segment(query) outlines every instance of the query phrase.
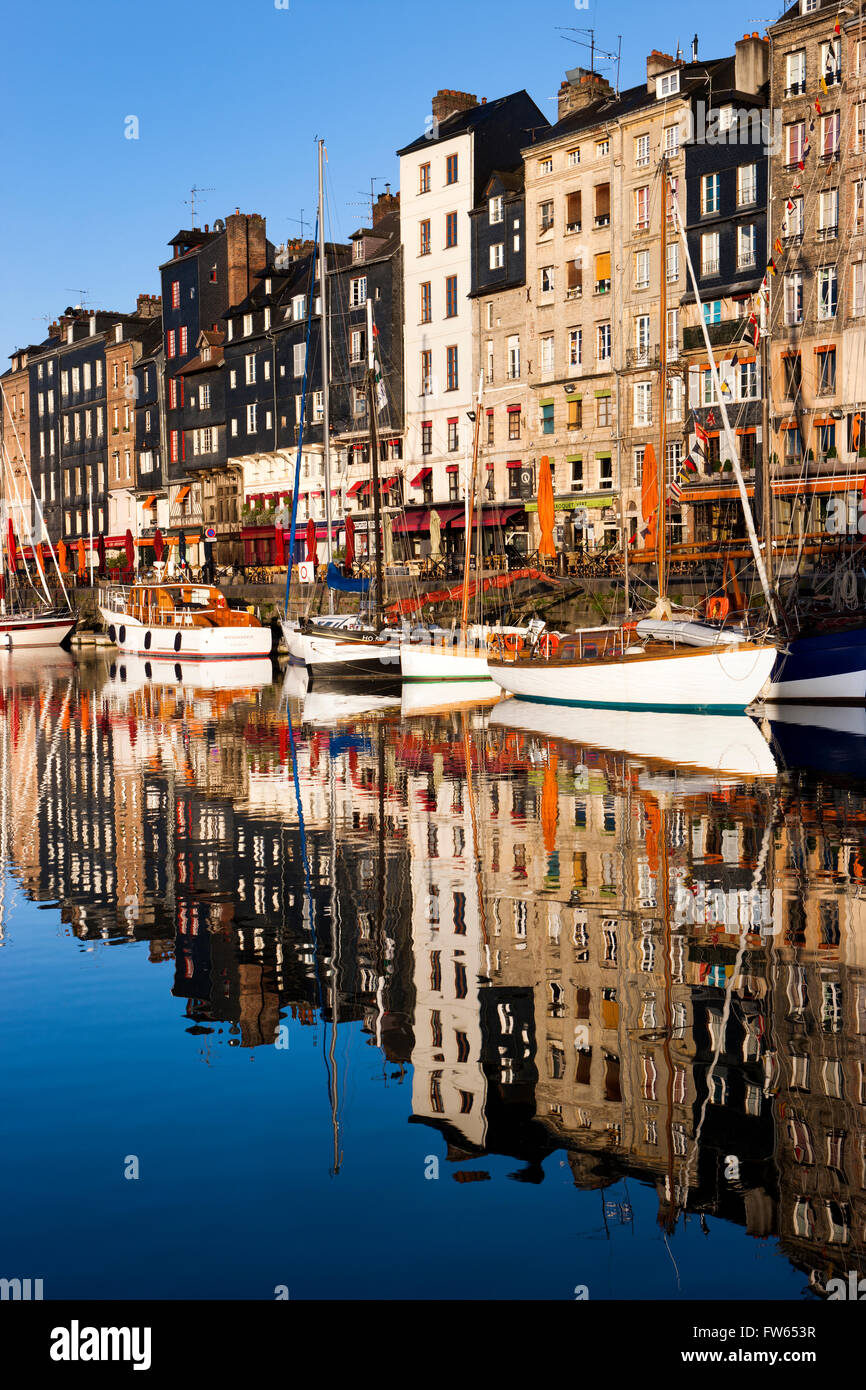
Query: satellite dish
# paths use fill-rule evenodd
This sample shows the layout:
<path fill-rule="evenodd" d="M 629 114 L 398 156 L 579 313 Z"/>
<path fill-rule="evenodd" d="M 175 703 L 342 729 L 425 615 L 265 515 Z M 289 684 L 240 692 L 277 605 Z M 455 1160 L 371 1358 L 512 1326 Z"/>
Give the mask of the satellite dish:
<path fill-rule="evenodd" d="M 219 233 L 225 231 L 225 223 L 223 219 L 217 219 L 213 224 L 213 231 Z"/>

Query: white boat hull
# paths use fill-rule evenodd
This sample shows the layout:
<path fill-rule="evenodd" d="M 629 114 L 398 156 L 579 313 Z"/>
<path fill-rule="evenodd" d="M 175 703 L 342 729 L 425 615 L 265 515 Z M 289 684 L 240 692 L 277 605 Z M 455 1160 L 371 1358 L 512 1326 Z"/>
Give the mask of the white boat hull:
<path fill-rule="evenodd" d="M 489 706 L 501 698 L 502 694 L 501 688 L 488 678 L 478 680 L 444 681 L 428 681 L 404 682 L 401 694 L 401 712 L 404 719 L 439 713 L 450 713 L 456 710 L 472 709 L 485 705 Z"/>
<path fill-rule="evenodd" d="M 615 751 L 622 751 L 650 764 L 660 762 L 691 771 L 754 778 L 775 778 L 778 768 L 769 745 L 755 721 L 744 715 L 716 715 L 585 708 L 578 717 L 566 709 L 513 699 L 499 702 L 490 713 L 490 725 L 514 729 L 522 729 L 545 737 Z"/>
<path fill-rule="evenodd" d="M 121 651 L 154 660 L 167 660 L 187 662 L 213 659 L 226 660 L 245 660 L 269 656 L 272 648 L 272 635 L 269 627 L 199 627 L 182 625 L 146 626 L 136 619 L 101 606 L 100 612 L 111 639 Z"/>
<path fill-rule="evenodd" d="M 708 650 L 693 648 L 669 656 L 635 655 L 607 661 L 562 662 L 550 661 L 506 663 L 499 660 L 490 660 L 491 675 L 503 688 L 518 697 L 533 702 L 614 709 L 730 713 L 740 713 L 760 696 L 773 668 L 777 653 L 774 647 L 746 646 Z"/>
<path fill-rule="evenodd" d="M 398 634 L 394 633 L 394 641 L 353 639 L 350 633 L 344 636 L 313 632 L 297 628 L 290 623 L 283 623 L 283 635 L 292 664 L 305 666 L 312 680 L 356 680 L 399 681 L 401 673 L 401 647 Z"/>
<path fill-rule="evenodd" d="M 74 616 L 64 617 L 17 617 L 11 615 L 0 617 L 0 650 L 13 650 L 60 646 L 73 631 L 77 620 Z"/>
<path fill-rule="evenodd" d="M 480 682 L 491 693 L 495 693 L 497 688 L 489 669 L 486 648 L 429 646 L 422 644 L 406 643 L 402 650 L 402 672 L 404 682 L 414 683 L 427 682 Z"/>

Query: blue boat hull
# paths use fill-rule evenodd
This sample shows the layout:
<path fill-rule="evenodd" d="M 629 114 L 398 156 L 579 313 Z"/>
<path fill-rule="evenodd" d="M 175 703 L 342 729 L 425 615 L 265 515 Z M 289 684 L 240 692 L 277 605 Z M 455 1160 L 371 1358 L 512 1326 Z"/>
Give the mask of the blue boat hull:
<path fill-rule="evenodd" d="M 866 704 L 866 626 L 847 630 L 797 638 L 790 643 L 788 651 L 780 655 L 772 674 L 771 681 L 764 698 L 771 702 L 794 701 L 812 704 Z"/>

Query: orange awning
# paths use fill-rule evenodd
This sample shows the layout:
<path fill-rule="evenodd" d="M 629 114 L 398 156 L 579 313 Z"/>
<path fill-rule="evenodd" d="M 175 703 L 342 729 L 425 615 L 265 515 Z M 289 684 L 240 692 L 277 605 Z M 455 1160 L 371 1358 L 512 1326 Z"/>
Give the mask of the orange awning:
<path fill-rule="evenodd" d="M 176 505 L 182 504 L 190 492 L 190 485 L 188 485 L 180 488 L 174 500 Z"/>
<path fill-rule="evenodd" d="M 842 493 L 854 491 L 862 492 L 866 478 L 862 475 L 848 478 L 831 477 L 808 480 L 797 479 L 788 481 L 773 482 L 773 492 L 778 495 L 787 495 L 805 492 L 810 493 Z"/>
<path fill-rule="evenodd" d="M 144 509 L 148 509 L 152 508 L 155 502 L 156 498 L 156 494 L 152 494 L 144 501 L 142 505 Z"/>

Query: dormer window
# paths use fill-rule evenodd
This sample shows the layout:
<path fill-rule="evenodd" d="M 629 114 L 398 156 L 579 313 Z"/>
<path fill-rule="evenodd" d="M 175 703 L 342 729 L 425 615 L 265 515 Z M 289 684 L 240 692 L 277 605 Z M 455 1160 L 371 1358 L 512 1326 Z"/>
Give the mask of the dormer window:
<path fill-rule="evenodd" d="M 817 11 L 820 5 L 820 0 L 801 0 L 800 7 L 800 12 L 802 16 Z"/>
<path fill-rule="evenodd" d="M 723 133 L 730 130 L 734 119 L 734 109 L 732 105 L 726 105 L 719 108 L 719 131 Z"/>
<path fill-rule="evenodd" d="M 661 99 L 680 91 L 680 73 L 679 69 L 675 69 L 656 78 L 656 95 L 657 99 Z"/>
<path fill-rule="evenodd" d="M 353 244 L 353 257 L 356 262 L 364 260 L 364 242 L 363 238 L 357 238 Z"/>
<path fill-rule="evenodd" d="M 253 314 L 245 314 L 243 317 L 243 332 L 245 336 L 251 335 L 253 331 Z"/>
<path fill-rule="evenodd" d="M 123 338 L 123 325 L 118 323 L 115 327 L 115 342 L 118 343 L 122 342 Z"/>
<path fill-rule="evenodd" d="M 270 296 L 272 293 L 272 280 L 270 277 L 265 279 L 265 292 L 266 296 Z"/>
<path fill-rule="evenodd" d="M 201 353 L 201 358 L 203 362 L 211 359 L 211 346 L 207 344 L 203 346 Z"/>

